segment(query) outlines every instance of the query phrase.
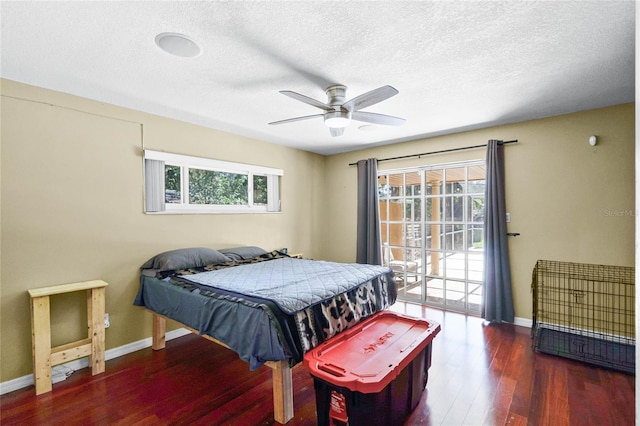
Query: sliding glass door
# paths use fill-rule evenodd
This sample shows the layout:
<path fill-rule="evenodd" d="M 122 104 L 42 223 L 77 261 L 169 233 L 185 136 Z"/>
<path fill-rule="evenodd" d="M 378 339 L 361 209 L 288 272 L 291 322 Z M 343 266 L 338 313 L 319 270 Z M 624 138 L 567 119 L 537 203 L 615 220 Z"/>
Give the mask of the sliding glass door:
<path fill-rule="evenodd" d="M 383 260 L 394 270 L 399 298 L 452 310 L 471 313 L 479 313 L 483 292 L 483 231 L 485 172 L 484 161 L 431 166 L 397 171 L 379 171 L 378 185 L 379 189 Z"/>

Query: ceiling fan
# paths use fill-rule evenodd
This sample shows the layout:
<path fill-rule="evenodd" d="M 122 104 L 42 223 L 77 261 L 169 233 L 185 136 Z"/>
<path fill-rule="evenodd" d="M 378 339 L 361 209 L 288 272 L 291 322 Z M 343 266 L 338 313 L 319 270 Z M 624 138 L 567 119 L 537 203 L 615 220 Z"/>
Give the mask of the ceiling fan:
<path fill-rule="evenodd" d="M 296 92 L 285 90 L 280 93 L 302 102 L 324 110 L 324 113 L 287 119 L 268 123 L 272 125 L 282 124 L 321 117 L 329 129 L 333 137 L 343 135 L 345 127 L 353 120 L 376 124 L 398 126 L 404 123 L 405 119 L 382 114 L 360 111 L 360 110 L 385 100 L 399 93 L 396 89 L 388 85 L 370 91 L 345 102 L 345 96 L 347 87 L 343 85 L 331 85 L 325 91 L 328 98 L 327 104 Z"/>

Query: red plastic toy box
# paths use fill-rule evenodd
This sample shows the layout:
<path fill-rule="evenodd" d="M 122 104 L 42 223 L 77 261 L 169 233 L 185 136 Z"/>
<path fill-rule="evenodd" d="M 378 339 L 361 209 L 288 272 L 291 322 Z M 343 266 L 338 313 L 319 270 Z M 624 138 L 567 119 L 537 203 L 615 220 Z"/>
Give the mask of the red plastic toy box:
<path fill-rule="evenodd" d="M 314 378 L 318 425 L 401 425 L 418 403 L 426 385 L 431 361 L 432 340 L 440 330 L 440 325 L 435 322 L 406 316 L 387 311 L 383 311 L 318 346 L 305 354 L 304 364 Z"/>

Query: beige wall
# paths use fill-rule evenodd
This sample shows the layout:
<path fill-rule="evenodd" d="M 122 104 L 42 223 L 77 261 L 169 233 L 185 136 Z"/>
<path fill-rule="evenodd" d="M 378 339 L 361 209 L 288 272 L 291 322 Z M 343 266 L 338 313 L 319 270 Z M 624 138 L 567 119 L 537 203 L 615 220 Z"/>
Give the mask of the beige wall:
<path fill-rule="evenodd" d="M 510 240 L 517 317 L 531 318 L 530 276 L 534 262 L 540 258 L 608 264 L 634 265 L 634 104 L 630 104 L 326 157 L 42 89 L 2 80 L 1 147 L 0 376 L 0 383 L 31 373 L 29 302 L 26 289 L 97 278 L 107 280 L 107 310 L 111 315 L 111 326 L 106 333 L 108 350 L 151 336 L 150 315 L 131 304 L 138 288 L 138 267 L 153 254 L 178 247 L 203 246 L 218 248 L 249 244 L 272 249 L 286 246 L 313 258 L 352 262 L 355 258 L 356 168 L 347 164 L 371 156 L 381 158 L 485 143 L 489 138 L 520 141 L 506 147 L 507 206 L 513 217 L 508 230 L 523 234 Z M 144 129 L 144 148 L 280 168 L 285 172 L 282 184 L 283 211 L 279 214 L 217 215 L 147 215 L 143 214 L 141 128 Z M 84 298 L 72 295 L 53 299 L 54 345 L 82 337 L 84 313 L 75 308 Z M 381 170 L 482 158 L 484 150 L 471 150 L 453 154 L 443 154 L 416 159 L 380 163 Z M 599 144 L 593 149 L 587 141 L 590 134 L 599 135 Z"/>
<path fill-rule="evenodd" d="M 324 157 L 313 154 L 71 96 L 2 80 L 1 207 L 1 369 L 0 382 L 31 374 L 30 316 L 27 289 L 92 279 L 102 279 L 108 282 L 106 307 L 111 319 L 111 326 L 106 332 L 106 348 L 110 349 L 151 336 L 151 316 L 132 303 L 139 285 L 138 267 L 154 254 L 179 247 L 202 246 L 220 248 L 241 245 L 258 245 L 270 250 L 283 247 L 312 256 L 319 254 L 312 242 L 320 240 L 319 211 L 324 201 Z M 283 169 L 282 190 L 282 214 L 180 215 L 144 215 L 143 210 L 142 147 L 141 126 L 144 130 L 144 148 L 266 166 Z M 53 345 L 63 344 L 86 336 L 84 294 L 53 297 L 52 303 Z"/>
<path fill-rule="evenodd" d="M 329 248 L 322 257 L 337 261 L 354 261 L 356 249 L 356 168 L 347 164 L 369 157 L 384 158 L 482 144 L 491 139 L 520 141 L 505 147 L 506 169 L 507 210 L 512 214 L 508 232 L 520 232 L 521 236 L 509 239 L 516 317 L 531 319 L 531 273 L 537 259 L 545 259 L 630 266 L 634 265 L 634 225 L 635 215 L 634 184 L 634 103 L 503 126 L 370 149 L 328 157 L 326 164 L 327 215 L 328 227 L 324 235 Z M 379 163 L 379 169 L 396 169 L 419 165 L 437 164 L 484 158 L 485 150 L 477 149 L 452 153 L 427 156 L 420 159 L 400 160 Z M 592 148 L 588 142 L 589 135 L 598 135 L 598 145 Z"/>

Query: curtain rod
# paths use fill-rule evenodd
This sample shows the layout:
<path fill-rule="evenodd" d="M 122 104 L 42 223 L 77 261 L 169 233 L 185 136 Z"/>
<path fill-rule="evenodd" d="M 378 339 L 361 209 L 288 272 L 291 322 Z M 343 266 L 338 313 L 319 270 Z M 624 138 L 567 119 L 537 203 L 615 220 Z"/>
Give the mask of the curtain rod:
<path fill-rule="evenodd" d="M 479 145 L 457 148 L 428 152 L 418 154 L 414 154 L 401 156 L 378 159 L 377 162 L 387 161 L 401 159 L 416 157 L 420 158 L 422 156 L 443 153 L 458 151 L 463 150 L 479 148 L 488 146 L 484 143 L 483 145 Z M 519 140 L 511 140 L 509 141 L 499 142 L 499 144 L 506 144 L 515 143 Z M 353 163 L 349 163 L 349 166 L 357 165 L 357 162 Z"/>

